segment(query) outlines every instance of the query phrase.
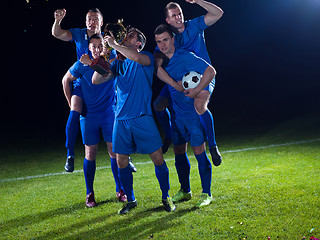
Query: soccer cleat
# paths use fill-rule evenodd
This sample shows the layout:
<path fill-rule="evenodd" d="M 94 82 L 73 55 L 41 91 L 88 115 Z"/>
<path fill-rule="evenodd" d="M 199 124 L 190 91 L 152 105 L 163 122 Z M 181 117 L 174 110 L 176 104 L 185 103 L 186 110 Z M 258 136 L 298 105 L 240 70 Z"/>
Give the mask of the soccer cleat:
<path fill-rule="evenodd" d="M 125 214 L 132 210 L 133 208 L 137 207 L 137 202 L 135 201 L 131 201 L 133 202 L 126 202 L 123 206 L 118 212 L 120 215 Z"/>
<path fill-rule="evenodd" d="M 172 143 L 172 139 L 170 138 L 165 138 L 164 142 L 162 146 L 162 151 L 164 155 L 168 150 L 170 146 Z"/>
<path fill-rule="evenodd" d="M 120 203 L 121 202 L 126 202 L 127 201 L 127 197 L 122 189 L 120 189 L 119 192 L 116 192 L 116 196 Z"/>
<path fill-rule="evenodd" d="M 200 199 L 196 205 L 194 206 L 198 208 L 211 204 L 209 203 L 211 203 L 213 199 L 211 195 L 210 197 L 208 193 L 202 193 L 200 197 Z"/>
<path fill-rule="evenodd" d="M 132 171 L 133 172 L 137 172 L 137 169 L 132 162 L 132 159 L 129 155 L 129 165 Z"/>
<path fill-rule="evenodd" d="M 176 208 L 172 201 L 173 200 L 169 197 L 166 199 L 162 199 L 162 202 L 164 206 L 165 210 L 165 211 L 170 212 L 172 212 L 176 210 Z"/>
<path fill-rule="evenodd" d="M 66 172 L 73 172 L 74 170 L 74 156 L 68 156 L 66 161 L 65 166 L 64 168 Z"/>
<path fill-rule="evenodd" d="M 212 161 L 215 166 L 219 166 L 221 164 L 222 160 L 222 158 L 217 146 L 213 147 L 210 147 L 209 150 L 212 157 Z"/>
<path fill-rule="evenodd" d="M 94 193 L 91 193 L 87 195 L 86 198 L 86 206 L 90 208 L 97 206 L 94 195 Z"/>
<path fill-rule="evenodd" d="M 180 189 L 177 194 L 176 194 L 172 197 L 172 201 L 174 202 L 187 201 L 191 199 L 192 195 L 191 191 L 187 193 L 185 192 L 181 189 Z"/>

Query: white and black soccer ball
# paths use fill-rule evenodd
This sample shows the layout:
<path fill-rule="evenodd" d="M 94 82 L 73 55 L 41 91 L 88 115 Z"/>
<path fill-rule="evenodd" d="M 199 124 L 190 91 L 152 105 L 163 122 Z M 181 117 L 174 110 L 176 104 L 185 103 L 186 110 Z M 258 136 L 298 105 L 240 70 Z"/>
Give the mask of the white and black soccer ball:
<path fill-rule="evenodd" d="M 182 84 L 184 89 L 186 90 L 191 89 L 197 87 L 200 82 L 202 75 L 197 72 L 193 71 L 189 71 L 191 72 L 185 74 L 182 79 Z"/>

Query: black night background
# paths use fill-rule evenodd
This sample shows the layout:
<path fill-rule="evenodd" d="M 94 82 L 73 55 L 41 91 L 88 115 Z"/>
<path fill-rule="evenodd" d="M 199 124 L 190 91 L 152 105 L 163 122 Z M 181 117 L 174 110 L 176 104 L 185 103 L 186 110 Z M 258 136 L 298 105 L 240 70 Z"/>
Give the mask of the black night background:
<path fill-rule="evenodd" d="M 227 135 L 243 134 L 255 131 L 262 132 L 277 124 L 304 118 L 314 119 L 316 128 L 312 131 L 319 131 L 320 91 L 320 0 L 255 0 L 228 1 L 216 0 L 212 2 L 224 9 L 224 16 L 215 24 L 206 30 L 206 43 L 213 65 L 217 69 L 216 87 L 210 104 L 210 108 L 215 118 L 215 122 L 217 141 Z M 116 1 L 103 1 L 99 0 L 79 1 L 30 0 L 30 1 L 14 1 L 15 6 L 7 7 L 6 24 L 3 25 L 2 39 L 5 44 L 3 53 L 6 55 L 7 63 L 2 66 L 2 72 L 6 72 L 2 81 L 1 145 L 4 149 L 9 146 L 18 149 L 24 145 L 42 143 L 59 143 L 62 149 L 65 139 L 64 131 L 69 109 L 63 94 L 61 80 L 66 71 L 76 60 L 75 43 L 63 42 L 54 38 L 51 34 L 51 27 L 54 21 L 53 12 L 59 8 L 65 8 L 68 12 L 62 23 L 62 28 L 85 27 L 85 14 L 89 8 L 98 7 L 104 15 L 104 23 L 117 21 L 121 17 L 126 25 L 130 24 L 142 30 L 147 35 L 147 44 L 145 49 L 152 52 L 156 44 L 153 37 L 153 31 L 159 24 L 164 23 L 163 8 L 170 1 L 160 0 Z M 182 7 L 186 19 L 190 19 L 206 13 L 201 7 L 187 3 L 183 0 L 176 0 Z M 154 86 L 154 98 L 159 93 L 163 84 L 155 79 Z M 3 29 L 10 28 L 9 33 Z"/>

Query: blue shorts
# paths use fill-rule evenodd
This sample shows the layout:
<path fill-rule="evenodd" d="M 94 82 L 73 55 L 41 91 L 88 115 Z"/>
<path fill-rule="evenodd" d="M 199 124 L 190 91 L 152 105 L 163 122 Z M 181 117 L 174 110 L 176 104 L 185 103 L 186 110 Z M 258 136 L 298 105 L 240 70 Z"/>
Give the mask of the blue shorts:
<path fill-rule="evenodd" d="M 81 98 L 82 100 L 83 98 L 81 87 L 81 84 L 79 79 L 77 79 L 73 81 L 72 86 L 72 95 L 75 95 Z"/>
<path fill-rule="evenodd" d="M 161 138 L 154 120 L 152 116 L 141 116 L 141 117 L 125 120 L 115 120 L 113 135 L 113 152 L 127 155 L 133 153 L 149 154 L 154 152 L 161 148 L 162 144 Z"/>
<path fill-rule="evenodd" d="M 193 147 L 201 146 L 206 140 L 206 135 L 204 130 L 200 122 L 199 116 L 198 116 L 193 119 L 178 119 L 176 118 L 172 119 L 172 137 L 174 145 L 178 146 L 186 143 L 190 141 L 190 145 Z"/>
<path fill-rule="evenodd" d="M 84 145 L 94 145 L 99 143 L 100 139 L 100 131 L 101 131 L 105 142 L 112 142 L 112 136 L 114 121 L 114 114 L 106 114 L 94 115 L 89 113 L 86 117 L 82 116 L 80 118 L 80 124 L 83 142 Z"/>

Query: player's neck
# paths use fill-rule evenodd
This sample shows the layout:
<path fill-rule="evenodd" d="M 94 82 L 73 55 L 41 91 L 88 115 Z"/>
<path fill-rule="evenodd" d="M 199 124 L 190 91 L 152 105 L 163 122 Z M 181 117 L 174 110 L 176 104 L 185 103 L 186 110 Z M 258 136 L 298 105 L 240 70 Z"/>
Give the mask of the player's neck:
<path fill-rule="evenodd" d="M 170 59 L 173 57 L 175 51 L 175 47 L 173 47 L 171 51 L 166 53 L 165 55 Z"/>
<path fill-rule="evenodd" d="M 179 28 L 176 28 L 172 27 L 172 29 L 175 34 L 179 34 L 183 32 L 185 30 L 185 26 L 183 23 L 183 26 Z"/>
<path fill-rule="evenodd" d="M 100 29 L 94 30 L 96 31 L 91 31 L 87 29 L 87 33 L 89 37 L 90 37 L 95 34 L 101 34 L 101 30 Z"/>

